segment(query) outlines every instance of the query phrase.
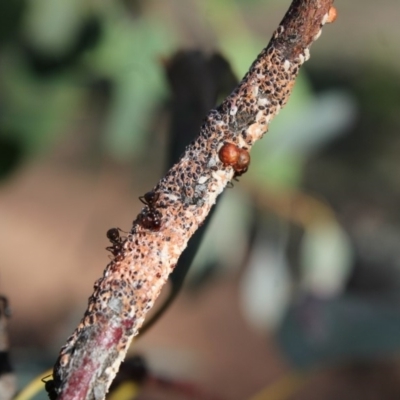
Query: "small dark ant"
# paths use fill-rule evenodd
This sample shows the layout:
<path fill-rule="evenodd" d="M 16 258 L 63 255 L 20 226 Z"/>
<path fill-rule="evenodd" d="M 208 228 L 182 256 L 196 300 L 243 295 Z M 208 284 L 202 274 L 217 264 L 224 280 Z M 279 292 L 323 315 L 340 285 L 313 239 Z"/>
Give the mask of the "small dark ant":
<path fill-rule="evenodd" d="M 107 231 L 106 235 L 107 237 L 110 241 L 112 245 L 105 248 L 109 251 L 116 257 L 117 262 L 118 260 L 119 262 L 122 258 L 121 249 L 122 251 L 122 243 L 123 237 L 121 237 L 119 232 L 122 230 L 118 228 L 111 228 Z"/>
<path fill-rule="evenodd" d="M 58 395 L 56 391 L 55 385 L 55 381 L 53 379 L 45 380 L 48 378 L 53 376 L 51 375 L 50 375 L 41 379 L 41 380 L 44 384 L 45 390 L 47 393 L 50 400 L 57 400 Z"/>
<path fill-rule="evenodd" d="M 119 228 L 111 228 L 107 231 L 106 235 L 112 244 L 119 244 L 121 239 L 119 232 Z"/>
<path fill-rule="evenodd" d="M 149 208 L 149 209 L 145 214 L 140 217 L 140 222 L 143 227 L 150 230 L 155 231 L 159 231 L 161 227 L 162 223 L 161 218 L 161 213 L 156 209 L 155 204 L 159 198 L 160 194 L 153 191 L 150 191 L 139 197 L 139 200 Z"/>
<path fill-rule="evenodd" d="M 143 204 L 147 205 L 150 209 L 154 208 L 155 203 L 159 198 L 160 194 L 153 191 L 151 191 L 144 194 L 144 195 L 139 197 L 139 199 Z"/>

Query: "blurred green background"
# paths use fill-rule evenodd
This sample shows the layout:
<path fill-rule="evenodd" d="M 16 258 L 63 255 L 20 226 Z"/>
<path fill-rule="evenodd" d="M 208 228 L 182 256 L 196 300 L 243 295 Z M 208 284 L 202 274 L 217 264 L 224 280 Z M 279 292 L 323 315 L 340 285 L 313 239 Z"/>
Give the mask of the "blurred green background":
<path fill-rule="evenodd" d="M 246 399 L 291 371 L 316 370 L 304 388 L 296 387 L 290 399 L 398 399 L 400 395 L 398 352 L 400 348 L 400 215 L 397 208 L 400 203 L 400 53 L 398 49 L 400 4 L 397 0 L 336 2 L 338 20 L 324 28 L 322 36 L 311 48 L 311 58 L 301 72 L 289 104 L 272 123 L 268 135 L 253 148 L 250 171 L 220 201 L 179 298 L 160 321 L 133 346 L 132 353 L 142 352 L 153 371 L 172 379 L 187 380 L 224 399 Z M 138 197 L 152 188 L 164 173 L 174 151 L 192 139 L 173 135 L 179 81 L 182 74 L 183 104 L 189 95 L 202 99 L 208 76 L 195 72 L 217 53 L 226 59 L 225 71 L 212 85 L 232 74 L 240 79 L 271 36 L 291 1 L 273 0 L 145 0 L 84 1 L 16 0 L 0 4 L 0 292 L 9 298 L 13 312 L 10 329 L 11 348 L 20 388 L 33 376 L 54 363 L 58 350 L 81 318 L 94 283 L 108 262 L 106 230 L 115 226 L 127 231 L 141 207 Z M 195 60 L 189 72 L 176 72 L 172 80 L 173 56 L 179 51 Z M 181 116 L 193 123 L 190 107 Z M 197 115 L 206 112 L 193 100 Z M 215 89 L 220 101 L 224 90 Z"/>

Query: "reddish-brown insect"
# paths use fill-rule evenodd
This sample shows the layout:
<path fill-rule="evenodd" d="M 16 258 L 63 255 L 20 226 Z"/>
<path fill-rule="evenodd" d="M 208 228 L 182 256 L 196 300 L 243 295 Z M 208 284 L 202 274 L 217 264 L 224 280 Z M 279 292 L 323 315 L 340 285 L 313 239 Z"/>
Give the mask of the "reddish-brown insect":
<path fill-rule="evenodd" d="M 333 6 L 331 6 L 329 10 L 328 15 L 327 23 L 333 23 L 337 18 L 337 9 Z"/>
<path fill-rule="evenodd" d="M 250 155 L 248 151 L 244 149 L 242 149 L 235 145 L 231 143 L 225 143 L 221 148 L 219 152 L 219 157 L 225 166 L 226 165 L 232 166 L 235 172 L 235 177 L 239 176 L 246 172 L 250 163 Z"/>
<path fill-rule="evenodd" d="M 219 151 L 219 157 L 223 164 L 232 166 L 236 164 L 238 160 L 239 156 L 240 150 L 237 146 L 231 143 L 225 143 L 221 148 Z"/>
<path fill-rule="evenodd" d="M 237 162 L 233 167 L 235 171 L 235 176 L 239 176 L 246 172 L 250 163 L 250 155 L 248 151 L 244 149 L 240 149 L 239 157 L 238 158 Z"/>

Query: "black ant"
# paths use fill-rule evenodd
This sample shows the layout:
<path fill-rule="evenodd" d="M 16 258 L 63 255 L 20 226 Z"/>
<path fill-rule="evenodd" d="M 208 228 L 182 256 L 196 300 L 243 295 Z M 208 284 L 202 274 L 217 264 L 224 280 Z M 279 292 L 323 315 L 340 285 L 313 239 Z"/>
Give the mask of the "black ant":
<path fill-rule="evenodd" d="M 110 241 L 112 245 L 105 248 L 109 251 L 117 258 L 117 261 L 121 259 L 122 253 L 121 255 L 123 237 L 120 236 L 120 233 L 121 229 L 117 228 L 112 228 L 107 231 L 106 235 L 107 237 Z"/>
<path fill-rule="evenodd" d="M 159 198 L 160 194 L 153 191 L 150 191 L 139 197 L 139 200 L 149 208 L 149 210 L 145 212 L 145 214 L 140 217 L 140 222 L 143 227 L 150 230 L 155 231 L 159 231 L 161 227 L 162 223 L 161 218 L 161 213 L 156 209 L 155 204 Z"/>
<path fill-rule="evenodd" d="M 234 183 L 232 181 L 228 181 L 226 186 L 228 190 L 229 189 L 233 189 L 234 187 Z M 235 173 L 233 177 L 233 179 L 235 182 L 239 182 L 238 176 L 243 175 L 241 174 L 237 174 Z"/>
<path fill-rule="evenodd" d="M 45 390 L 47 393 L 50 400 L 57 400 L 58 395 L 56 391 L 55 383 L 56 382 L 52 379 L 47 380 L 47 378 L 52 377 L 52 375 L 50 375 L 41 379 L 41 380 L 44 384 L 45 388 Z"/>
<path fill-rule="evenodd" d="M 160 194 L 153 191 L 151 191 L 144 194 L 144 195 L 139 197 L 139 199 L 143 204 L 147 205 L 150 209 L 154 209 L 155 205 L 155 203 L 159 198 Z"/>
<path fill-rule="evenodd" d="M 121 242 L 121 237 L 119 231 L 121 230 L 118 228 L 111 228 L 107 231 L 106 235 L 107 237 L 113 245 L 119 245 Z"/>

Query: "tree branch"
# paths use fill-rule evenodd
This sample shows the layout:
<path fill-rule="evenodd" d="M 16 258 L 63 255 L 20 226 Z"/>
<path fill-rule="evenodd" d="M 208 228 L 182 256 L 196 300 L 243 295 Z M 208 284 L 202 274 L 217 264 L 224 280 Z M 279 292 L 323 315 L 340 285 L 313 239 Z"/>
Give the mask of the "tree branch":
<path fill-rule="evenodd" d="M 151 308 L 189 239 L 205 219 L 216 199 L 233 177 L 245 171 L 247 153 L 256 141 L 265 134 L 272 119 L 287 102 L 300 67 L 309 57 L 309 47 L 319 36 L 323 25 L 334 20 L 336 11 L 332 6 L 333 0 L 294 0 L 268 46 L 258 57 L 242 81 L 234 91 L 220 106 L 209 113 L 200 129 L 199 137 L 189 145 L 179 162 L 173 166 L 152 191 L 144 196 L 145 206 L 133 224 L 132 230 L 127 237 L 114 239 L 112 249 L 115 258 L 106 268 L 102 277 L 96 283 L 84 317 L 61 351 L 54 368 L 54 382 L 48 385 L 50 395 L 61 400 L 103 399 L 133 338 L 141 327 L 147 313 Z M 239 155 L 220 150 L 227 143 L 235 146 Z"/>

